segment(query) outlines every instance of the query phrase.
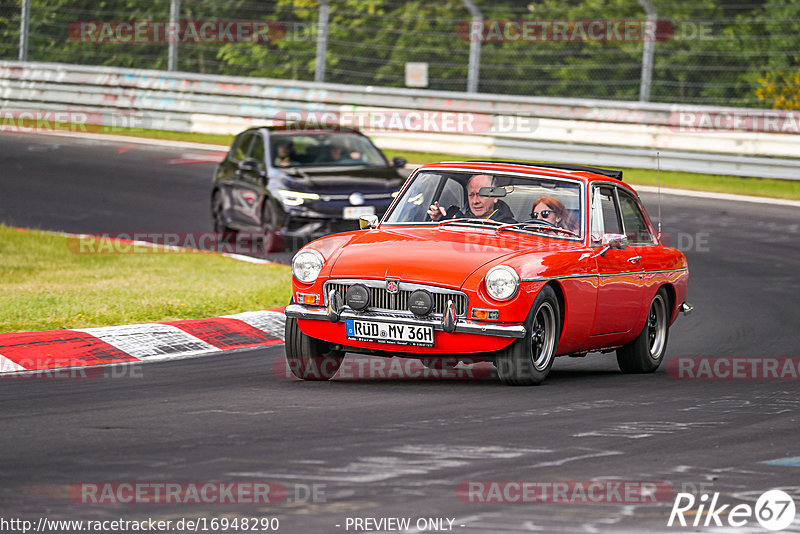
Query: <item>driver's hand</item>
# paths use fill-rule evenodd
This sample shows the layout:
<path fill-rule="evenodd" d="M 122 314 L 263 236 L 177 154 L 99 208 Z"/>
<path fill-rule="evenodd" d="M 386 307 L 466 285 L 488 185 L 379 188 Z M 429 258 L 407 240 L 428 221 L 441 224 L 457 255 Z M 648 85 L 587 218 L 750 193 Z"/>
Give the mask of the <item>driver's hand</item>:
<path fill-rule="evenodd" d="M 443 207 L 439 206 L 438 201 L 435 201 L 429 208 L 428 215 L 432 221 L 439 221 L 442 217 L 446 215 L 446 211 Z"/>

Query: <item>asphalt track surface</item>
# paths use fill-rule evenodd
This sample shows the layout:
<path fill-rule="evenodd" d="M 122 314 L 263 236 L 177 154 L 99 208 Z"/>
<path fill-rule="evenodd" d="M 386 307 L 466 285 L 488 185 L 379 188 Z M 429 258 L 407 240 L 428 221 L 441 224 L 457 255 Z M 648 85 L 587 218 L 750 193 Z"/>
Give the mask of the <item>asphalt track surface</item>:
<path fill-rule="evenodd" d="M 753 503 L 762 492 L 779 487 L 792 494 L 800 509 L 800 401 L 798 380 L 675 380 L 662 368 L 650 376 L 621 375 L 612 354 L 558 360 L 544 386 L 531 388 L 502 387 L 494 375 L 473 379 L 391 379 L 356 377 L 317 383 L 289 379 L 282 370 L 283 346 L 222 356 L 107 368 L 95 379 L 0 379 L 0 517 L 83 520 L 278 517 L 282 533 L 357 532 L 347 518 L 452 518 L 452 532 L 721 532 L 729 529 L 666 527 L 673 499 L 655 503 L 475 503 L 459 499 L 457 488 L 466 481 L 664 481 L 675 490 L 720 495 L 719 503 Z M 800 313 L 800 215 L 797 208 L 663 196 L 664 233 L 687 254 L 691 271 L 689 301 L 697 307 L 691 316 L 679 318 L 670 331 L 668 357 L 798 357 Z M 0 141 L 0 223 L 72 232 L 201 231 L 210 229 L 207 205 L 212 164 L 170 164 L 177 154 L 193 151 L 47 136 L 1 134 Z M 270 504 L 86 504 L 69 499 L 70 486 L 90 482 L 273 481 L 287 487 L 287 501 Z M 766 532 L 753 518 L 737 532 Z M 653 217 L 656 213 L 655 195 L 642 195 Z M 317 499 L 303 498 L 311 485 L 317 485 Z M 788 531 L 800 532 L 800 514 Z M 787 458 L 782 465 L 762 463 Z"/>

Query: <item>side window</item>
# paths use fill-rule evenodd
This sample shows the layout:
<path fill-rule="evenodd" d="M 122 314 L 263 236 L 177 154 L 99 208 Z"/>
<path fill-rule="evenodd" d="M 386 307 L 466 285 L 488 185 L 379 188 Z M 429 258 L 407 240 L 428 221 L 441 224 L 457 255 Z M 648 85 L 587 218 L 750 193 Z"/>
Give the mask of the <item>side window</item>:
<path fill-rule="evenodd" d="M 617 214 L 615 198 L 613 188 L 608 186 L 595 187 L 593 196 L 592 209 L 592 219 L 591 234 L 593 240 L 599 242 L 603 234 L 615 233 L 617 234 L 622 233 L 620 222 Z"/>
<path fill-rule="evenodd" d="M 249 132 L 240 135 L 235 141 L 230 155 L 231 159 L 238 162 L 245 159 L 251 142 L 256 135 L 255 133 Z"/>
<path fill-rule="evenodd" d="M 254 159 L 258 162 L 259 169 L 263 170 L 266 168 L 265 161 L 265 155 L 264 140 L 262 136 L 258 134 L 256 134 L 252 145 L 250 149 L 248 157 Z"/>
<path fill-rule="evenodd" d="M 618 194 L 621 214 L 625 231 L 629 244 L 636 245 L 646 245 L 653 244 L 654 240 L 648 228 L 643 215 L 636 201 L 627 193 L 619 189 Z"/>

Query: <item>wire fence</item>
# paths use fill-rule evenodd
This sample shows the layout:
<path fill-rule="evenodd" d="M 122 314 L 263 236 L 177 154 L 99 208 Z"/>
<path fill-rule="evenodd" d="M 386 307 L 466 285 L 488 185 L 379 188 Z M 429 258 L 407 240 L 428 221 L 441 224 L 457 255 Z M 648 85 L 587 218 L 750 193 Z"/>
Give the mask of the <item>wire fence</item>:
<path fill-rule="evenodd" d="M 466 92 L 472 42 L 479 42 L 478 92 L 499 94 L 628 100 L 640 100 L 647 45 L 652 46 L 652 80 L 649 87 L 649 101 L 800 110 L 800 2 L 789 0 L 701 0 L 670 2 L 663 0 L 599 0 L 591 2 L 565 2 L 561 0 L 500 1 L 474 0 L 481 16 L 477 20 L 462 0 L 430 2 L 423 0 L 249 0 L 106 0 L 93 6 L 83 0 L 0 0 L 0 59 L 18 59 L 24 48 L 25 60 L 179 71 L 314 81 L 319 58 L 325 58 L 322 76 L 325 82 L 396 87 L 407 86 L 406 64 L 425 63 L 428 70 L 417 79 L 429 89 Z M 25 5 L 28 9 L 27 47 L 21 37 Z M 328 24 L 319 25 L 322 5 L 329 5 Z M 656 14 L 648 20 L 645 4 L 651 4 Z M 177 8 L 175 25 L 171 25 L 171 8 Z M 175 57 L 170 64 L 170 43 Z"/>

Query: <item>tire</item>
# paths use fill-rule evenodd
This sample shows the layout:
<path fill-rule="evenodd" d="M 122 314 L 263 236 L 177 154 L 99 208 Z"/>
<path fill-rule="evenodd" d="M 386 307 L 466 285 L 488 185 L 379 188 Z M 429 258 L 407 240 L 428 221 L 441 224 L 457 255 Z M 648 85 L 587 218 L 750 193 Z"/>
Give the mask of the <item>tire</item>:
<path fill-rule="evenodd" d="M 262 207 L 261 218 L 261 224 L 263 239 L 263 249 L 265 253 L 275 253 L 283 251 L 284 247 L 283 240 L 281 236 L 277 234 L 278 223 L 276 214 L 269 198 L 266 198 Z"/>
<path fill-rule="evenodd" d="M 329 343 L 306 336 L 298 327 L 296 319 L 287 318 L 285 325 L 285 348 L 287 364 L 291 372 L 298 378 L 305 380 L 329 380 L 334 376 L 340 367 L 344 358 L 344 352 L 330 349 Z"/>
<path fill-rule="evenodd" d="M 551 287 L 545 286 L 540 292 L 526 321 L 526 332 L 525 337 L 517 340 L 497 355 L 495 363 L 500 381 L 507 385 L 526 386 L 541 384 L 549 373 L 556 355 L 558 342 L 561 331 L 559 303 L 555 293 Z"/>
<path fill-rule="evenodd" d="M 235 238 L 236 232 L 227 226 L 225 225 L 223 212 L 224 210 L 224 205 L 221 192 L 217 189 L 212 196 L 212 221 L 214 233 L 216 234 L 218 241 L 225 242 Z"/>
<path fill-rule="evenodd" d="M 617 359 L 620 370 L 624 373 L 647 373 L 654 372 L 660 365 L 664 358 L 667 345 L 669 330 L 669 315 L 670 301 L 665 289 L 661 288 L 656 294 L 651 303 L 645 323 L 642 331 L 635 340 L 617 350 Z"/>

